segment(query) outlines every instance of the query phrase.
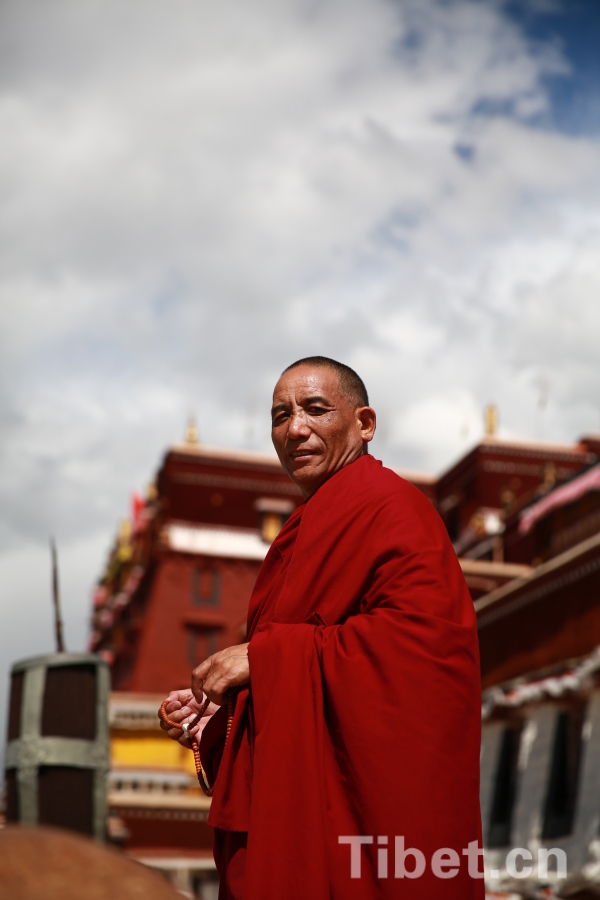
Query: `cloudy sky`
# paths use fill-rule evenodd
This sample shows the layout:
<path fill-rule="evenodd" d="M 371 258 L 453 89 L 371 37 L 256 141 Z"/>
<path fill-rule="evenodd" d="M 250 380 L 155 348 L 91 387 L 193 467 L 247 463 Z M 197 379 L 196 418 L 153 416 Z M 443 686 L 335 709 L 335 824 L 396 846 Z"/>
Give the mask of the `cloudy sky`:
<path fill-rule="evenodd" d="M 381 420 L 373 452 L 389 463 L 440 472 L 480 437 L 484 404 L 498 403 L 502 434 L 570 441 L 600 428 L 600 12 L 597 0 L 529 0 L 524 4 L 485 0 L 258 0 L 110 2 L 6 0 L 0 7 L 0 613 L 0 713 L 3 717 L 7 667 L 16 658 L 51 649 L 48 535 L 57 535 L 69 649 L 84 648 L 91 590 L 132 489 L 145 489 L 168 445 L 182 438 L 188 414 L 196 414 L 203 443 L 267 449 L 269 393 L 281 368 L 302 355 L 323 352 L 359 369 Z M 548 403 L 542 415 L 538 401 L 547 389 Z"/>

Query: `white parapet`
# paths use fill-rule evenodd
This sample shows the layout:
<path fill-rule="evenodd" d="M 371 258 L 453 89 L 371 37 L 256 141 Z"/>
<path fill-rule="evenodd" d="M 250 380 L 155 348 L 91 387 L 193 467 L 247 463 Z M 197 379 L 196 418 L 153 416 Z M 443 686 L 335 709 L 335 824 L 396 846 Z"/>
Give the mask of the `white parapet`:
<path fill-rule="evenodd" d="M 258 560 L 264 560 L 270 546 L 262 540 L 258 532 L 251 530 L 234 529 L 178 524 L 171 524 L 166 526 L 163 533 L 169 547 L 176 551 L 209 556 Z"/>

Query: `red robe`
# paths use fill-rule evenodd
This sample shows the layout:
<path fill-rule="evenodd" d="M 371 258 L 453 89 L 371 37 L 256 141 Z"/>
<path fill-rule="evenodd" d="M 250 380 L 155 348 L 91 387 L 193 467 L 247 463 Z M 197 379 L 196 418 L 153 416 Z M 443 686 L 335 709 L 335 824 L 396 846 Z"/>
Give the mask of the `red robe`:
<path fill-rule="evenodd" d="M 200 748 L 206 767 L 219 772 L 208 822 L 217 828 L 217 855 L 222 897 L 247 900 L 370 900 L 374 897 L 467 900 L 483 897 L 483 880 L 470 877 L 463 849 L 480 838 L 479 787 L 480 717 L 479 657 L 474 609 L 458 562 L 439 515 L 420 491 L 367 454 L 338 472 L 292 514 L 267 554 L 250 601 L 248 623 L 251 687 L 238 693 L 231 739 L 220 759 L 219 744 L 225 712 L 219 711 L 205 730 Z M 416 848 L 425 858 L 424 874 L 414 878 L 415 857 L 395 860 L 395 844 L 403 839 L 404 848 Z M 443 858 L 434 875 L 431 856 L 446 847 L 459 855 Z M 338 839 L 359 836 L 373 841 L 355 849 Z"/>

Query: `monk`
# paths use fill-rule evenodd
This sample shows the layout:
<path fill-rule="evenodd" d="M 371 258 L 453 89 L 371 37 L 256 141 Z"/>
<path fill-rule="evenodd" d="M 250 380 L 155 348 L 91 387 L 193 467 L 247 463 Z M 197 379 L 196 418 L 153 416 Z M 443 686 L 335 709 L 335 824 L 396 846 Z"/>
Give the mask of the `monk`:
<path fill-rule="evenodd" d="M 420 491 L 367 453 L 377 422 L 363 382 L 351 368 L 325 357 L 310 357 L 288 366 L 274 388 L 271 437 L 282 465 L 306 499 L 291 515 L 271 546 L 260 571 L 248 607 L 248 641 L 212 655 L 192 672 L 192 690 L 170 693 L 167 708 L 173 722 L 190 723 L 207 696 L 212 701 L 196 730 L 204 769 L 215 788 L 208 822 L 215 827 L 215 858 L 220 879 L 220 900 L 370 900 L 375 897 L 417 900 L 480 900 L 484 897 L 479 803 L 480 697 L 478 645 L 473 605 L 446 530 L 433 506 Z M 230 737 L 225 745 L 226 692 L 235 692 L 235 706 Z M 187 743 L 181 729 L 164 726 L 172 738 Z"/>

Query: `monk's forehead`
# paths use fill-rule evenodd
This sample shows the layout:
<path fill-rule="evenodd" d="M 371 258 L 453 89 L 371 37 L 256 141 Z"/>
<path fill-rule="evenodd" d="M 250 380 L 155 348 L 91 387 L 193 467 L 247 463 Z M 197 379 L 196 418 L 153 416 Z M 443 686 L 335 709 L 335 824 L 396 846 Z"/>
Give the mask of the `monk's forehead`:
<path fill-rule="evenodd" d="M 277 382 L 273 395 L 273 400 L 282 400 L 293 395 L 298 399 L 302 396 L 312 396 L 337 397 L 340 393 L 340 382 L 339 377 L 335 371 L 327 367 L 321 366 L 299 366 L 284 373 Z"/>

